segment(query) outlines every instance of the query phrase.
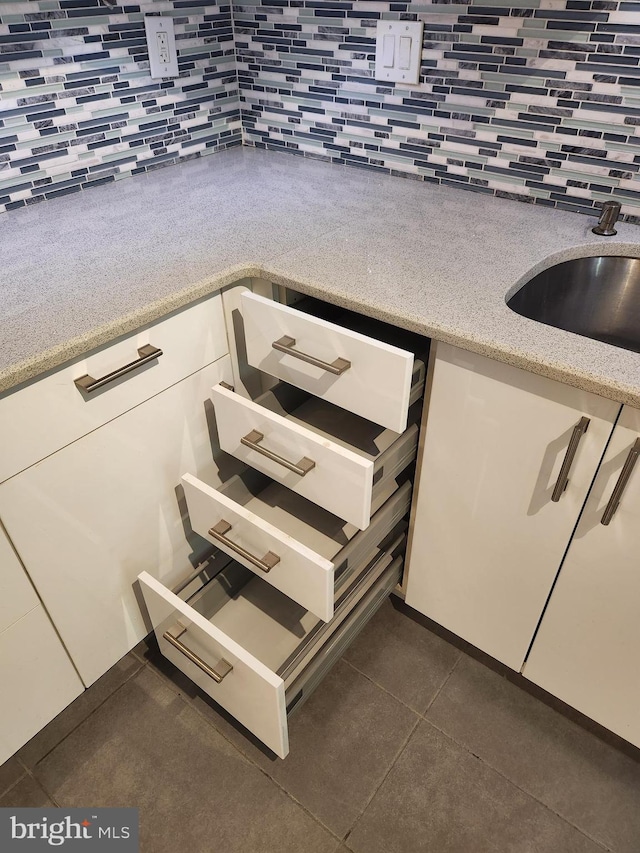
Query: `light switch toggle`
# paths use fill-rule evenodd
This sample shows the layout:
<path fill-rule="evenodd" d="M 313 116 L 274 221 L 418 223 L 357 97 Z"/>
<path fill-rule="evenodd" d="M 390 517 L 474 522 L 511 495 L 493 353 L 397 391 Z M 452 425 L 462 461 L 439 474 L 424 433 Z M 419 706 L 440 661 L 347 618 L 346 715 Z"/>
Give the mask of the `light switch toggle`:
<path fill-rule="evenodd" d="M 383 66 L 389 68 L 393 68 L 394 64 L 395 40 L 395 36 L 391 35 L 383 35 Z"/>
<path fill-rule="evenodd" d="M 398 68 L 406 70 L 410 69 L 411 56 L 412 38 L 408 36 L 401 36 L 399 39 L 399 47 Z"/>

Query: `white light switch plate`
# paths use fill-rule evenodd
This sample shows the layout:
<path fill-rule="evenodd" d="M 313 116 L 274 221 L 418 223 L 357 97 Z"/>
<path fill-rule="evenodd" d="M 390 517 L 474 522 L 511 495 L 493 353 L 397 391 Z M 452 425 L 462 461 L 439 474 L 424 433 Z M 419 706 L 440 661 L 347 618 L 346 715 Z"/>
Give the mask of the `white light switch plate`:
<path fill-rule="evenodd" d="M 147 15 L 144 19 L 152 79 L 175 77 L 179 76 L 173 17 Z"/>
<path fill-rule="evenodd" d="M 375 79 L 379 80 L 413 84 L 418 83 L 421 62 L 423 26 L 423 22 L 401 21 L 377 21 L 376 37 Z"/>

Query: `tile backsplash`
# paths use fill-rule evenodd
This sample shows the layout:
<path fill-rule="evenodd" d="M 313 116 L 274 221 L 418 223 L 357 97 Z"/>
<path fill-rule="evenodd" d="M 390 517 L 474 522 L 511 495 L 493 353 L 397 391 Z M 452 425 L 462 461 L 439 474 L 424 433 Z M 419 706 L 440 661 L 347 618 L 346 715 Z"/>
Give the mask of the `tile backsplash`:
<path fill-rule="evenodd" d="M 640 213 L 640 2 L 610 2 L 606 0 L 488 0 L 484 2 L 323 2 L 319 0 L 272 0 L 267 4 L 244 0 L 233 9 L 245 143 L 290 150 L 345 163 L 516 198 L 529 202 L 587 212 L 614 196 L 629 219 Z M 411 87 L 377 83 L 374 78 L 375 27 L 380 19 L 424 21 L 424 35 L 420 84 Z"/>
<path fill-rule="evenodd" d="M 31 0 L 27 2 L 0 2 L 0 208 L 13 208 L 62 195 L 241 143 L 241 126 L 230 6 L 208 2 L 176 0 L 107 6 L 100 0 Z M 176 80 L 154 81 L 150 79 L 143 15 L 156 12 L 174 17 L 180 74 Z"/>
<path fill-rule="evenodd" d="M 247 0 L 232 7 L 199 0 L 163 0 L 108 6 L 101 0 L 0 1 L 0 210 L 23 206 L 241 143 L 265 147 L 591 214 L 607 198 L 621 201 L 626 219 L 640 221 L 640 0 L 495 0 L 484 2 L 392 2 L 381 0 L 272 0 L 268 4 Z M 407 88 L 374 80 L 375 28 L 379 19 L 424 21 L 424 35 L 420 84 Z M 150 12 L 174 17 L 181 76 L 174 80 L 150 80 L 143 17 Z"/>

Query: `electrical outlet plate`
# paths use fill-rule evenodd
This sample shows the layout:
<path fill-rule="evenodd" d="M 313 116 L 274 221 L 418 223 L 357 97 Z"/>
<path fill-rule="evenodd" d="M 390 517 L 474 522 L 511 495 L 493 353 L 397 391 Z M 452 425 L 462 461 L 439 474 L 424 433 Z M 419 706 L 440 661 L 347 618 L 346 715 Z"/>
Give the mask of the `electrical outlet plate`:
<path fill-rule="evenodd" d="M 375 79 L 415 85 L 419 82 L 419 78 L 422 50 L 423 23 L 408 21 L 377 21 L 376 37 Z"/>
<path fill-rule="evenodd" d="M 152 79 L 159 79 L 179 76 L 173 17 L 147 15 L 144 19 Z"/>

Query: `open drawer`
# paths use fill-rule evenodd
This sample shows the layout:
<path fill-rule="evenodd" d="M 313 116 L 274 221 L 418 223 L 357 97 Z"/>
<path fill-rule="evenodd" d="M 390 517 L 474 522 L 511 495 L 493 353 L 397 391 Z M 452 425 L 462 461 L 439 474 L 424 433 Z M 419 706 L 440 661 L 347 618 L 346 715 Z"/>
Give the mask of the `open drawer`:
<path fill-rule="evenodd" d="M 400 578 L 402 558 L 395 554 L 404 552 L 405 534 L 401 531 L 388 549 L 380 553 L 353 578 L 338 600 L 334 617 L 330 623 L 325 623 L 255 576 L 233 560 L 213 576 L 205 568 L 176 594 L 145 572 L 138 577 L 161 653 L 281 758 L 288 754 L 287 711 L 298 706 L 344 649 L 389 594 Z"/>
<path fill-rule="evenodd" d="M 249 469 L 235 477 L 221 487 L 213 488 L 188 473 L 182 479 L 192 529 L 322 620 L 329 621 L 333 616 L 339 585 L 376 550 L 382 540 L 410 510 L 411 482 L 406 482 L 398 488 L 395 480 L 389 482 L 386 491 L 379 491 L 373 505 L 370 525 L 364 531 L 344 521 L 256 471 Z"/>
<path fill-rule="evenodd" d="M 245 290 L 240 297 L 247 361 L 251 366 L 398 433 L 406 429 L 412 382 L 414 352 L 344 326 L 327 320 Z M 376 330 L 381 324 L 376 321 L 370 321 Z M 419 345 L 423 350 L 427 343 L 423 338 Z M 404 338 L 418 337 L 404 332 Z"/>
<path fill-rule="evenodd" d="M 417 450 L 420 401 L 424 380 L 424 367 L 416 367 L 412 397 L 416 398 L 409 411 L 410 427 L 401 435 L 318 398 L 310 397 L 297 389 L 282 383 L 252 402 L 220 383 L 212 391 L 220 448 L 330 512 L 362 529 L 368 526 L 377 495 L 386 490 L 388 483 L 414 460 Z"/>

